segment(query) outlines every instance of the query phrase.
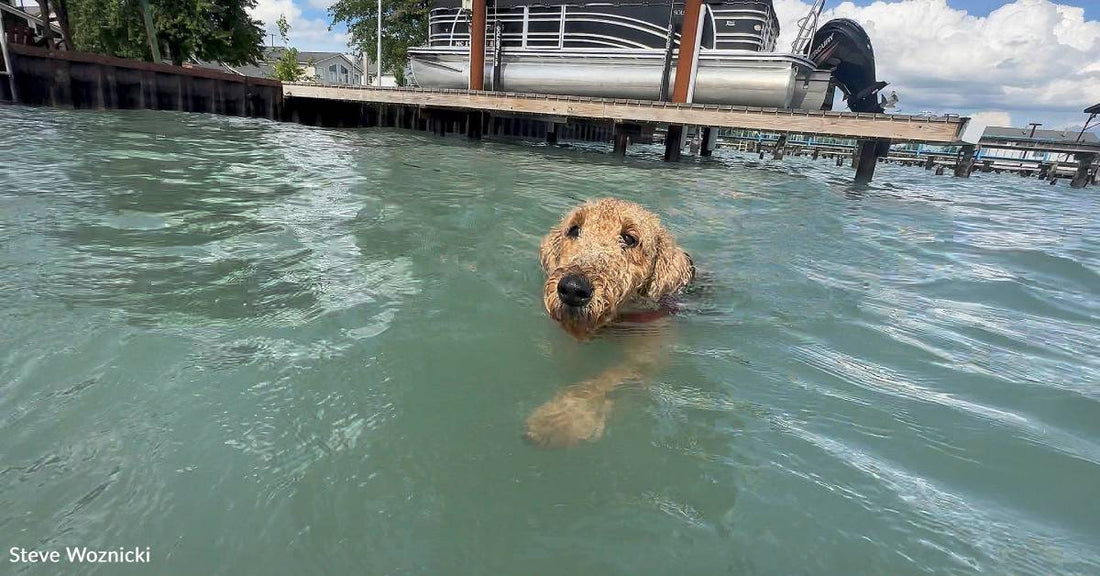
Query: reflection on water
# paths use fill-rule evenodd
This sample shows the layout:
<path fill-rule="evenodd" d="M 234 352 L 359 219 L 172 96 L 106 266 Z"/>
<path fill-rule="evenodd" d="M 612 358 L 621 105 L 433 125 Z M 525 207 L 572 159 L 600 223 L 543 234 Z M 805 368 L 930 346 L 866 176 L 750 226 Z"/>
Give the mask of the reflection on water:
<path fill-rule="evenodd" d="M 0 168 L 0 543 L 31 548 L 150 546 L 156 574 L 470 573 L 998 574 L 1079 575 L 1100 573 L 1100 493 L 1100 287 L 1096 194 L 1009 176 L 933 177 L 923 170 L 882 166 L 871 188 L 852 189 L 849 169 L 797 158 L 772 163 L 720 150 L 713 159 L 666 166 L 657 148 L 637 147 L 621 162 L 603 146 L 479 143 L 388 130 L 329 130 L 243 119 L 151 112 L 92 113 L 0 107 L 0 155 L 26 160 Z M 540 235 L 577 201 L 607 194 L 637 200 L 658 212 L 695 259 L 701 271 L 667 337 L 669 362 L 646 387 L 621 389 L 603 441 L 560 452 L 534 450 L 519 439 L 523 421 L 536 405 L 619 357 L 628 335 L 577 344 L 546 320 L 540 308 L 542 276 L 534 256 Z"/>

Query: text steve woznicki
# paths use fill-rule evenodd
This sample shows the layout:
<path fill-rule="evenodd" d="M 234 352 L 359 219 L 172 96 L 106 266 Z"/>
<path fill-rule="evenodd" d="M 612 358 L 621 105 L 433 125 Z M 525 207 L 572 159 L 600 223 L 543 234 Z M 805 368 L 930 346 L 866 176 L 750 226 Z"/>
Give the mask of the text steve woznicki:
<path fill-rule="evenodd" d="M 150 563 L 150 547 L 119 548 L 115 550 L 96 550 L 85 547 L 67 547 L 63 550 L 31 550 L 21 547 L 10 547 L 9 552 L 9 562 L 25 564 L 55 564 L 64 562 L 72 564 L 99 563 L 124 564 L 135 564 Z"/>

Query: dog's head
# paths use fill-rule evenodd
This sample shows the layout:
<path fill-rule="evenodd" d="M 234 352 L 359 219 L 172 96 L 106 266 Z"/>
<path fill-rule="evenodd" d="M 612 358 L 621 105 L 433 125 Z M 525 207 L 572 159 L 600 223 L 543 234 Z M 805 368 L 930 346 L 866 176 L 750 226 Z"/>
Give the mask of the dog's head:
<path fill-rule="evenodd" d="M 694 270 L 690 257 L 677 246 L 671 234 L 664 229 L 657 217 L 637 204 L 617 199 L 602 199 L 589 202 L 571 211 L 541 242 L 540 261 L 548 277 L 544 289 L 544 304 L 548 314 L 574 336 L 582 337 L 613 320 L 622 304 L 633 298 L 647 299 L 656 302 L 682 289 L 693 278 Z"/>

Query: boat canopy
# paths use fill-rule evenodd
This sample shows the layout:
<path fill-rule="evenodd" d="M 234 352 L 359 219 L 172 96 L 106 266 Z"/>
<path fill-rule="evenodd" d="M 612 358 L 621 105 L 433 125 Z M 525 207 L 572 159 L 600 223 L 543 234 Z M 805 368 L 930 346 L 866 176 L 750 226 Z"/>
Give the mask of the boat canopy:
<path fill-rule="evenodd" d="M 495 32 L 499 32 L 501 48 L 512 50 L 615 49 L 664 49 L 668 42 L 670 3 L 659 0 L 630 0 L 619 2 L 572 0 L 537 1 L 523 0 L 496 0 L 497 4 L 488 6 L 487 25 L 487 41 L 492 44 Z M 702 50 L 739 50 L 755 52 L 773 52 L 779 33 L 779 25 L 770 0 L 736 0 L 706 3 L 700 42 Z M 469 42 L 469 12 L 460 8 L 462 0 L 437 0 L 429 18 L 429 47 L 467 46 Z M 683 12 L 681 2 L 671 4 L 674 29 L 678 29 Z M 675 33 L 673 45 L 678 45 L 679 35 Z"/>
<path fill-rule="evenodd" d="M 654 6 L 652 5 L 668 6 L 669 2 L 658 0 L 516 0 L 487 0 L 487 7 L 508 8 L 521 8 L 527 6 L 536 7 L 556 6 L 607 5 L 622 6 L 637 5 Z M 704 4 L 715 6 L 721 5 L 722 9 L 733 10 L 773 11 L 772 0 L 704 0 Z M 463 0 L 435 0 L 432 8 L 460 8 Z M 674 5 L 683 6 L 683 1 L 676 1 Z"/>

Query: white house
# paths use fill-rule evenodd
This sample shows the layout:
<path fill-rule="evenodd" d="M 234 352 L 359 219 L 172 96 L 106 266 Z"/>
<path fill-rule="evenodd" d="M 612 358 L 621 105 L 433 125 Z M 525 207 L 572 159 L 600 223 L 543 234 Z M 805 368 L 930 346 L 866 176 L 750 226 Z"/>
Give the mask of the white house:
<path fill-rule="evenodd" d="M 363 71 L 361 65 L 352 57 L 346 54 L 334 52 L 299 52 L 299 62 L 305 69 L 306 78 L 312 78 L 318 82 L 333 84 L 348 84 L 357 85 L 362 84 Z M 368 74 L 373 74 L 373 70 L 368 70 Z"/>
<path fill-rule="evenodd" d="M 337 52 L 299 52 L 298 61 L 304 72 L 303 80 L 331 84 L 346 84 L 357 85 L 363 83 L 363 72 L 361 64 L 357 59 L 350 55 Z M 284 47 L 269 47 L 264 49 L 264 58 L 258 65 L 248 65 L 230 66 L 223 63 L 196 61 L 191 65 L 220 69 L 245 76 L 268 78 L 274 77 L 274 63 L 286 52 Z M 370 63 L 367 71 L 368 79 L 374 76 L 375 70 L 374 64 Z"/>

